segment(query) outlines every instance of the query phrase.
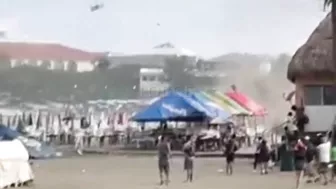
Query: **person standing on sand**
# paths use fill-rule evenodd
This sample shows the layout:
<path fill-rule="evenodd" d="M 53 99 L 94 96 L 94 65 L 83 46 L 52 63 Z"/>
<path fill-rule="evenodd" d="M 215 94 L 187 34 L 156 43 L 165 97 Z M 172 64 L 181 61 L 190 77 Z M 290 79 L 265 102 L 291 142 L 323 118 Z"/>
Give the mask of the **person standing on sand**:
<path fill-rule="evenodd" d="M 186 180 L 186 182 L 192 182 L 193 180 L 193 163 L 195 156 L 195 149 L 193 140 L 191 135 L 188 135 L 186 140 L 187 140 L 183 147 L 183 151 L 185 156 L 184 163 L 184 170 L 185 170 L 187 175 Z"/>
<path fill-rule="evenodd" d="M 307 181 L 307 183 L 312 183 L 315 179 L 316 173 L 315 175 L 314 164 L 314 160 L 316 156 L 316 150 L 314 144 L 310 141 L 310 137 L 308 136 L 306 136 L 304 142 L 307 147 L 306 156 L 305 158 L 306 162 L 305 171 L 308 178 Z"/>
<path fill-rule="evenodd" d="M 299 132 L 297 131 L 296 130 L 294 135 L 296 139 L 296 141 L 294 147 L 294 159 L 296 174 L 296 189 L 299 189 L 301 181 L 303 176 L 303 172 L 305 165 L 305 159 L 306 155 L 307 147 L 301 140 L 299 137 Z"/>
<path fill-rule="evenodd" d="M 327 179 L 328 168 L 330 161 L 331 143 L 332 142 L 328 141 L 326 137 L 322 137 L 321 142 L 321 144 L 317 146 L 318 158 L 319 165 L 318 167 L 318 171 L 321 178 L 322 176 L 324 180 L 323 184 L 326 185 L 328 184 L 328 177 Z"/>
<path fill-rule="evenodd" d="M 238 146 L 236 142 L 236 136 L 234 133 L 231 137 L 231 138 L 227 143 L 225 148 L 226 162 L 226 171 L 227 175 L 232 175 L 233 173 L 233 165 L 235 157 L 235 153 L 238 149 Z"/>
<path fill-rule="evenodd" d="M 260 146 L 262 139 L 262 137 L 258 137 L 257 140 L 256 146 L 256 150 L 254 155 L 253 170 L 255 172 L 257 171 L 257 167 L 259 162 L 259 152 L 260 154 L 259 147 Z"/>
<path fill-rule="evenodd" d="M 264 139 L 259 146 L 259 160 L 261 171 L 260 173 L 261 175 L 268 174 L 268 164 L 270 157 L 270 149 L 268 145 L 266 140 Z"/>
<path fill-rule="evenodd" d="M 162 135 L 159 142 L 158 143 L 158 164 L 160 180 L 160 185 L 166 184 L 167 186 L 169 182 L 169 176 L 170 170 L 169 159 L 171 156 L 171 154 L 170 145 L 168 141 L 168 137 L 164 135 Z M 162 178 L 165 176 L 165 179 Z"/>

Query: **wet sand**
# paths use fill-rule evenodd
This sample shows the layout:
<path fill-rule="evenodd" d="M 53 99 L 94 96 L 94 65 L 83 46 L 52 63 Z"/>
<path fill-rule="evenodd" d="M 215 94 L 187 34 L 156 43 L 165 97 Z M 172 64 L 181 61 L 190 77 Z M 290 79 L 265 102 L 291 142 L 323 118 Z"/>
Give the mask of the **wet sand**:
<path fill-rule="evenodd" d="M 221 189 L 225 188 L 230 189 L 294 189 L 293 173 L 281 173 L 276 171 L 264 176 L 252 172 L 251 164 L 250 160 L 239 160 L 236 164 L 234 175 L 231 177 L 217 171 L 224 166 L 225 160 L 220 158 L 206 159 L 196 159 L 195 170 L 195 181 L 192 183 L 183 183 L 185 176 L 183 169 L 183 159 L 177 157 L 172 159 L 172 174 L 170 186 L 158 186 L 157 162 L 154 157 L 99 156 L 87 156 L 85 157 L 77 157 L 61 159 L 37 161 L 33 166 L 36 178 L 33 188 L 44 189 L 73 189 L 77 188 L 84 189 L 109 189 L 113 188 L 134 189 L 168 188 L 177 189 L 184 189 L 188 188 L 199 189 Z M 331 184 L 326 187 L 319 184 L 308 184 L 301 188 L 335 188 L 336 184 Z"/>

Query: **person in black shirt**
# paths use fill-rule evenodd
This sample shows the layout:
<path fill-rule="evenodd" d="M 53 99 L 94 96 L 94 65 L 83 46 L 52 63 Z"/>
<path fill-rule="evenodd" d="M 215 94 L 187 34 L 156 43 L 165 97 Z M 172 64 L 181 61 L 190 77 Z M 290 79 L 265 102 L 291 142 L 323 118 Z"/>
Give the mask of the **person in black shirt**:
<path fill-rule="evenodd" d="M 296 113 L 296 124 L 298 129 L 300 133 L 304 133 L 305 129 L 305 125 L 309 123 L 309 119 L 307 115 L 305 114 L 304 109 L 302 106 L 301 108 L 297 108 Z"/>
<path fill-rule="evenodd" d="M 267 141 L 266 140 L 262 140 L 262 141 L 259 147 L 259 158 L 261 166 L 261 172 L 262 176 L 264 174 L 268 174 L 268 162 L 270 158 L 270 150 L 267 144 Z"/>
<path fill-rule="evenodd" d="M 306 162 L 306 170 L 308 178 L 307 183 L 309 183 L 313 182 L 314 179 L 316 174 L 315 175 L 314 164 L 314 160 L 316 156 L 316 149 L 315 147 L 310 140 L 310 137 L 308 136 L 306 136 L 304 142 L 304 143 L 307 147 L 305 158 Z"/>
<path fill-rule="evenodd" d="M 306 155 L 307 147 L 302 141 L 299 137 L 299 135 L 297 131 L 295 135 L 297 139 L 294 145 L 294 159 L 296 174 L 296 189 L 298 189 L 300 186 L 301 180 L 303 176 L 303 172 L 305 165 L 305 159 Z"/>
<path fill-rule="evenodd" d="M 259 147 L 262 141 L 262 137 L 258 137 L 257 140 L 257 145 L 256 150 L 254 156 L 253 169 L 255 173 L 259 162 Z"/>
<path fill-rule="evenodd" d="M 227 160 L 226 168 L 226 172 L 228 175 L 232 175 L 233 171 L 233 165 L 235 157 L 235 152 L 237 151 L 238 147 L 236 141 L 236 136 L 234 133 L 231 137 L 231 138 L 227 143 L 225 148 L 226 162 Z"/>

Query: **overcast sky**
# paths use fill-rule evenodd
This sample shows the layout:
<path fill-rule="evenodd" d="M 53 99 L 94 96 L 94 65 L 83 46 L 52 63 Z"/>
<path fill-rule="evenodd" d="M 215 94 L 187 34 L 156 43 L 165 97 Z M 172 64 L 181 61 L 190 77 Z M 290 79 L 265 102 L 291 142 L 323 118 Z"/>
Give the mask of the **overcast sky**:
<path fill-rule="evenodd" d="M 0 29 L 7 31 L 9 40 L 24 40 L 55 41 L 68 45 L 94 51 L 105 51 L 131 53 L 140 52 L 144 49 L 149 49 L 158 44 L 169 41 L 178 46 L 187 48 L 205 57 L 210 57 L 230 52 L 268 53 L 274 54 L 284 52 L 293 53 L 306 39 L 326 13 L 323 11 L 322 0 L 99 0 L 0 0 Z M 90 13 L 89 6 L 96 3 L 104 3 L 105 7 L 97 12 Z"/>

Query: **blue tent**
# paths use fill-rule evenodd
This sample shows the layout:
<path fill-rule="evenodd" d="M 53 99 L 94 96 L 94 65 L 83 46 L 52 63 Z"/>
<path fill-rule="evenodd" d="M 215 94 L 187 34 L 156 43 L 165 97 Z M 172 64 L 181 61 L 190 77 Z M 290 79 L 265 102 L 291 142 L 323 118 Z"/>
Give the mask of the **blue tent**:
<path fill-rule="evenodd" d="M 6 141 L 7 140 L 12 140 L 19 137 L 20 136 L 22 135 L 18 132 L 7 127 L 3 125 L 0 125 L 0 140 Z"/>
<path fill-rule="evenodd" d="M 161 121 L 202 121 L 208 118 L 216 117 L 216 115 L 205 107 L 205 106 L 198 102 L 194 100 L 189 96 L 183 93 L 179 92 L 171 92 L 166 95 L 152 104 L 142 111 L 133 116 L 132 120 L 140 122 Z"/>
<path fill-rule="evenodd" d="M 220 119 L 224 120 L 230 117 L 232 114 L 224 110 L 217 105 L 213 102 L 205 98 L 197 92 L 187 92 L 186 95 L 190 96 L 193 100 L 197 101 L 207 108 L 207 109 L 215 114 L 216 114 L 216 118 L 222 118 Z"/>
<path fill-rule="evenodd" d="M 53 147 L 43 142 L 41 142 L 32 138 L 29 138 L 23 135 L 15 130 L 13 130 L 10 128 L 0 124 L 0 141 L 10 141 L 15 139 L 19 139 L 23 144 L 26 148 L 29 154 L 30 158 L 37 159 L 49 158 L 58 156 L 56 151 Z"/>

